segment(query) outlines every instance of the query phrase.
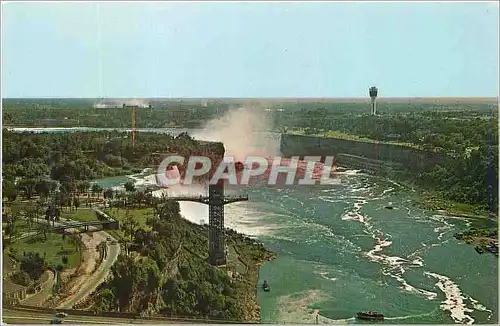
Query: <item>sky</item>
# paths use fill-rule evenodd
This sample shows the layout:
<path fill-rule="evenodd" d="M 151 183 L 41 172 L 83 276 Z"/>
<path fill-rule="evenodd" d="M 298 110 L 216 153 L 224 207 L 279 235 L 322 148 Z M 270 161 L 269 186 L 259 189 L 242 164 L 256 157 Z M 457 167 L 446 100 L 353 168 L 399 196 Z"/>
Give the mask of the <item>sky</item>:
<path fill-rule="evenodd" d="M 133 3 L 90 2 L 48 3 L 17 2 L 2 3 L 2 97 L 109 97 L 136 98 L 175 97 L 367 97 L 369 86 L 378 86 L 380 97 L 498 97 L 499 81 L 499 3 L 437 3 L 433 2 L 381 3 L 367 2 L 293 3 L 247 3 L 211 2 L 185 3 L 163 2 Z"/>

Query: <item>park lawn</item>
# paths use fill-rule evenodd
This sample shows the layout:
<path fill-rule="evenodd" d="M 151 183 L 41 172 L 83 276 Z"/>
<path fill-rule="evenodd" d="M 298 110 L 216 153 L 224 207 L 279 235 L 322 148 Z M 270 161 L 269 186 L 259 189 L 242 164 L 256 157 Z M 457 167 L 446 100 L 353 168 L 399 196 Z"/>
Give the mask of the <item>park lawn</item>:
<path fill-rule="evenodd" d="M 138 227 L 147 230 L 151 229 L 146 223 L 148 219 L 154 216 L 154 209 L 149 207 L 150 208 L 139 208 L 125 209 L 107 208 L 103 210 L 103 211 L 114 219 L 120 222 L 120 228 L 126 220 L 127 213 L 138 223 Z"/>
<path fill-rule="evenodd" d="M 98 220 L 96 216 L 96 213 L 91 209 L 83 209 L 79 208 L 81 209 L 69 211 L 67 210 L 61 212 L 61 217 L 64 218 L 71 219 L 71 220 L 83 222 L 94 221 Z"/>
<path fill-rule="evenodd" d="M 102 210 L 112 218 L 120 222 L 120 229 L 116 230 L 106 230 L 107 233 L 120 242 L 126 242 L 131 240 L 125 235 L 123 229 L 126 218 L 127 210 L 122 208 L 107 208 Z M 146 223 L 148 219 L 153 216 L 154 212 L 154 208 L 134 208 L 132 209 L 128 209 L 129 213 L 128 213 L 138 224 L 138 228 L 141 228 L 145 230 L 150 230 L 151 228 Z"/>
<path fill-rule="evenodd" d="M 90 209 L 79 209 L 77 210 L 69 211 L 65 211 L 60 215 L 64 218 L 67 218 L 76 221 L 86 222 L 91 221 L 97 221 L 98 219 L 95 212 Z M 135 219 L 139 224 L 139 226 L 145 229 L 150 229 L 146 224 L 147 219 L 153 216 L 154 212 L 153 208 L 134 208 L 132 209 L 128 209 L 129 213 L 127 213 Z M 103 211 L 114 219 L 120 222 L 124 222 L 126 218 L 127 210 L 122 208 L 118 209 L 114 208 L 104 208 Z"/>
<path fill-rule="evenodd" d="M 12 248 L 18 251 L 20 257 L 22 257 L 24 252 L 38 252 L 43 257 L 45 253 L 45 259 L 51 267 L 59 264 L 67 268 L 75 267 L 79 265 L 81 260 L 81 253 L 77 252 L 75 244 L 72 243 L 72 238 L 67 235 L 64 241 L 61 234 L 47 233 L 47 241 L 43 235 L 32 237 L 18 241 L 12 244 Z M 68 258 L 68 264 L 65 266 L 62 262 L 62 258 L 65 254 Z"/>
<path fill-rule="evenodd" d="M 14 222 L 15 233 L 17 235 L 18 235 L 32 231 L 38 230 L 37 229 L 37 225 L 36 223 L 32 223 L 31 229 L 30 231 L 29 224 L 29 223 L 27 219 L 20 219 Z M 8 223 L 6 222 L 2 222 L 2 226 L 3 230 L 6 230 Z"/>

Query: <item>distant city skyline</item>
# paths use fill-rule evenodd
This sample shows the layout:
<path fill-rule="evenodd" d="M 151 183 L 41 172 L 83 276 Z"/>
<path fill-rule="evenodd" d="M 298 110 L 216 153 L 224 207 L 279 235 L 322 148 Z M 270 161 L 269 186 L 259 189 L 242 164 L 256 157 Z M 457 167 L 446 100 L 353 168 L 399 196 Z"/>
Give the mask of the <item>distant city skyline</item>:
<path fill-rule="evenodd" d="M 377 86 L 380 98 L 444 97 L 498 97 L 499 61 L 498 2 L 444 3 L 378 3 L 374 2 L 302 3 L 171 3 L 167 2 L 127 3 L 82 2 L 66 3 L 2 3 L 2 98 L 40 97 L 89 98 L 328 98 L 368 98 L 368 87 Z"/>

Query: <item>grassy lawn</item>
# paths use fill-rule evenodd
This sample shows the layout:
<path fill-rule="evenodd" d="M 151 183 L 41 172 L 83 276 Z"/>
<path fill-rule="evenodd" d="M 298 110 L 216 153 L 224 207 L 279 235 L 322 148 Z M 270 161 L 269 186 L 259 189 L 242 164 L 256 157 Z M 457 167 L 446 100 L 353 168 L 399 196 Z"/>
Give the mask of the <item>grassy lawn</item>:
<path fill-rule="evenodd" d="M 104 210 L 105 213 L 109 215 L 113 218 L 120 222 L 120 230 L 111 230 L 107 232 L 111 235 L 119 240 L 129 241 L 129 238 L 125 236 L 123 229 L 127 214 L 127 210 L 121 208 L 119 209 L 114 208 L 110 209 L 109 208 Z M 153 216 L 154 212 L 154 208 L 135 208 L 131 209 L 128 209 L 128 213 L 138 224 L 138 228 L 141 228 L 145 230 L 149 230 L 151 229 L 146 223 L 148 219 Z"/>
<path fill-rule="evenodd" d="M 150 229 L 150 227 L 146 225 L 147 220 L 153 216 L 154 212 L 154 208 L 133 208 L 128 210 L 128 214 L 138 223 L 140 228 L 145 229 Z M 120 209 L 113 208 L 111 209 L 107 208 L 103 210 L 103 211 L 114 219 L 122 223 L 126 220 L 127 213 L 127 209 Z"/>
<path fill-rule="evenodd" d="M 90 221 L 94 221 L 98 220 L 94 211 L 90 209 L 79 209 L 76 211 L 64 211 L 61 216 L 72 220 L 85 222 Z M 135 220 L 139 223 L 139 227 L 146 229 L 150 228 L 146 224 L 147 219 L 153 216 L 154 211 L 153 208 L 134 208 L 132 209 L 128 209 L 128 213 Z M 127 210 L 125 209 L 107 208 L 102 210 L 114 219 L 120 222 L 124 222 L 126 218 Z"/>
<path fill-rule="evenodd" d="M 38 252 L 41 256 L 45 256 L 45 260 L 52 266 L 60 264 L 66 268 L 77 267 L 80 263 L 81 254 L 76 251 L 76 247 L 71 237 L 66 236 L 64 242 L 60 234 L 47 233 L 47 239 L 42 235 L 21 240 L 12 244 L 12 248 L 17 250 L 20 256 L 22 257 L 24 252 Z M 65 254 L 68 258 L 68 265 L 63 265 L 62 260 L 62 258 Z"/>
<path fill-rule="evenodd" d="M 68 211 L 70 210 L 65 210 L 61 213 L 61 217 L 64 218 L 83 222 L 94 221 L 98 220 L 96 216 L 96 213 L 91 209 L 83 209 L 81 208 L 77 210 Z"/>
<path fill-rule="evenodd" d="M 77 210 L 65 210 L 61 213 L 62 218 L 72 219 L 70 220 L 85 222 L 90 221 L 94 221 L 98 220 L 95 213 L 92 209 L 84 209 L 80 208 Z M 153 216 L 154 210 L 153 208 L 134 208 L 132 209 L 128 209 L 128 214 L 138 223 L 138 227 L 145 229 L 151 229 L 146 224 L 147 219 Z M 120 222 L 121 226 L 123 226 L 123 224 L 126 219 L 127 213 L 126 209 L 107 208 L 102 210 L 114 219 Z M 125 236 L 123 230 L 107 230 L 106 232 L 110 234 L 113 237 L 120 241 L 125 240 Z"/>
<path fill-rule="evenodd" d="M 30 230 L 28 220 L 24 219 L 20 219 L 16 221 L 14 225 L 15 231 L 17 235 L 25 233 L 30 232 Z M 37 224 L 32 222 L 31 231 L 35 231 L 37 228 Z M 7 227 L 8 223 L 6 222 L 2 222 L 2 228 L 5 230 Z"/>

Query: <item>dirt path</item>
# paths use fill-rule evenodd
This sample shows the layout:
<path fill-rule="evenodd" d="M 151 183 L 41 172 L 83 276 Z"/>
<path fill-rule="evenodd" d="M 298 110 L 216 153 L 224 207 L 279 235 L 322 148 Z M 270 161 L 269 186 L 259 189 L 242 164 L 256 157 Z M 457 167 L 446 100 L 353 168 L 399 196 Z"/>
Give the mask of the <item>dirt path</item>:
<path fill-rule="evenodd" d="M 100 254 L 96 249 L 99 244 L 104 241 L 105 242 L 108 235 L 104 232 L 92 232 L 94 233 L 82 234 L 81 237 L 82 242 L 86 249 L 83 254 L 83 263 L 78 268 L 76 272 L 76 276 L 65 286 L 63 298 L 60 302 L 59 306 L 64 306 L 69 302 L 73 302 L 76 296 L 80 296 L 80 292 L 86 290 L 85 288 L 88 284 L 89 279 L 93 277 L 97 272 L 96 268 L 99 263 Z"/>
<path fill-rule="evenodd" d="M 72 277 L 55 299 L 51 299 L 49 305 L 53 305 L 56 301 L 59 308 L 70 308 L 75 304 L 87 297 L 90 294 L 104 281 L 112 266 L 117 259 L 120 252 L 120 245 L 107 243 L 107 255 L 98 267 L 100 254 L 96 248 L 102 241 L 106 243 L 108 238 L 117 241 L 107 233 L 103 231 L 95 231 L 95 227 L 90 227 L 90 230 L 94 229 L 94 232 L 82 233 L 75 229 L 68 229 L 67 232 L 72 233 L 79 233 L 82 244 L 85 248 L 82 253 L 83 262 L 76 269 L 65 270 L 60 275 L 60 279 L 65 280 Z M 61 222 L 50 223 L 56 226 L 64 225 L 68 223 L 77 222 L 63 218 Z M 41 218 L 33 220 L 37 223 L 47 224 L 48 222 Z"/>

